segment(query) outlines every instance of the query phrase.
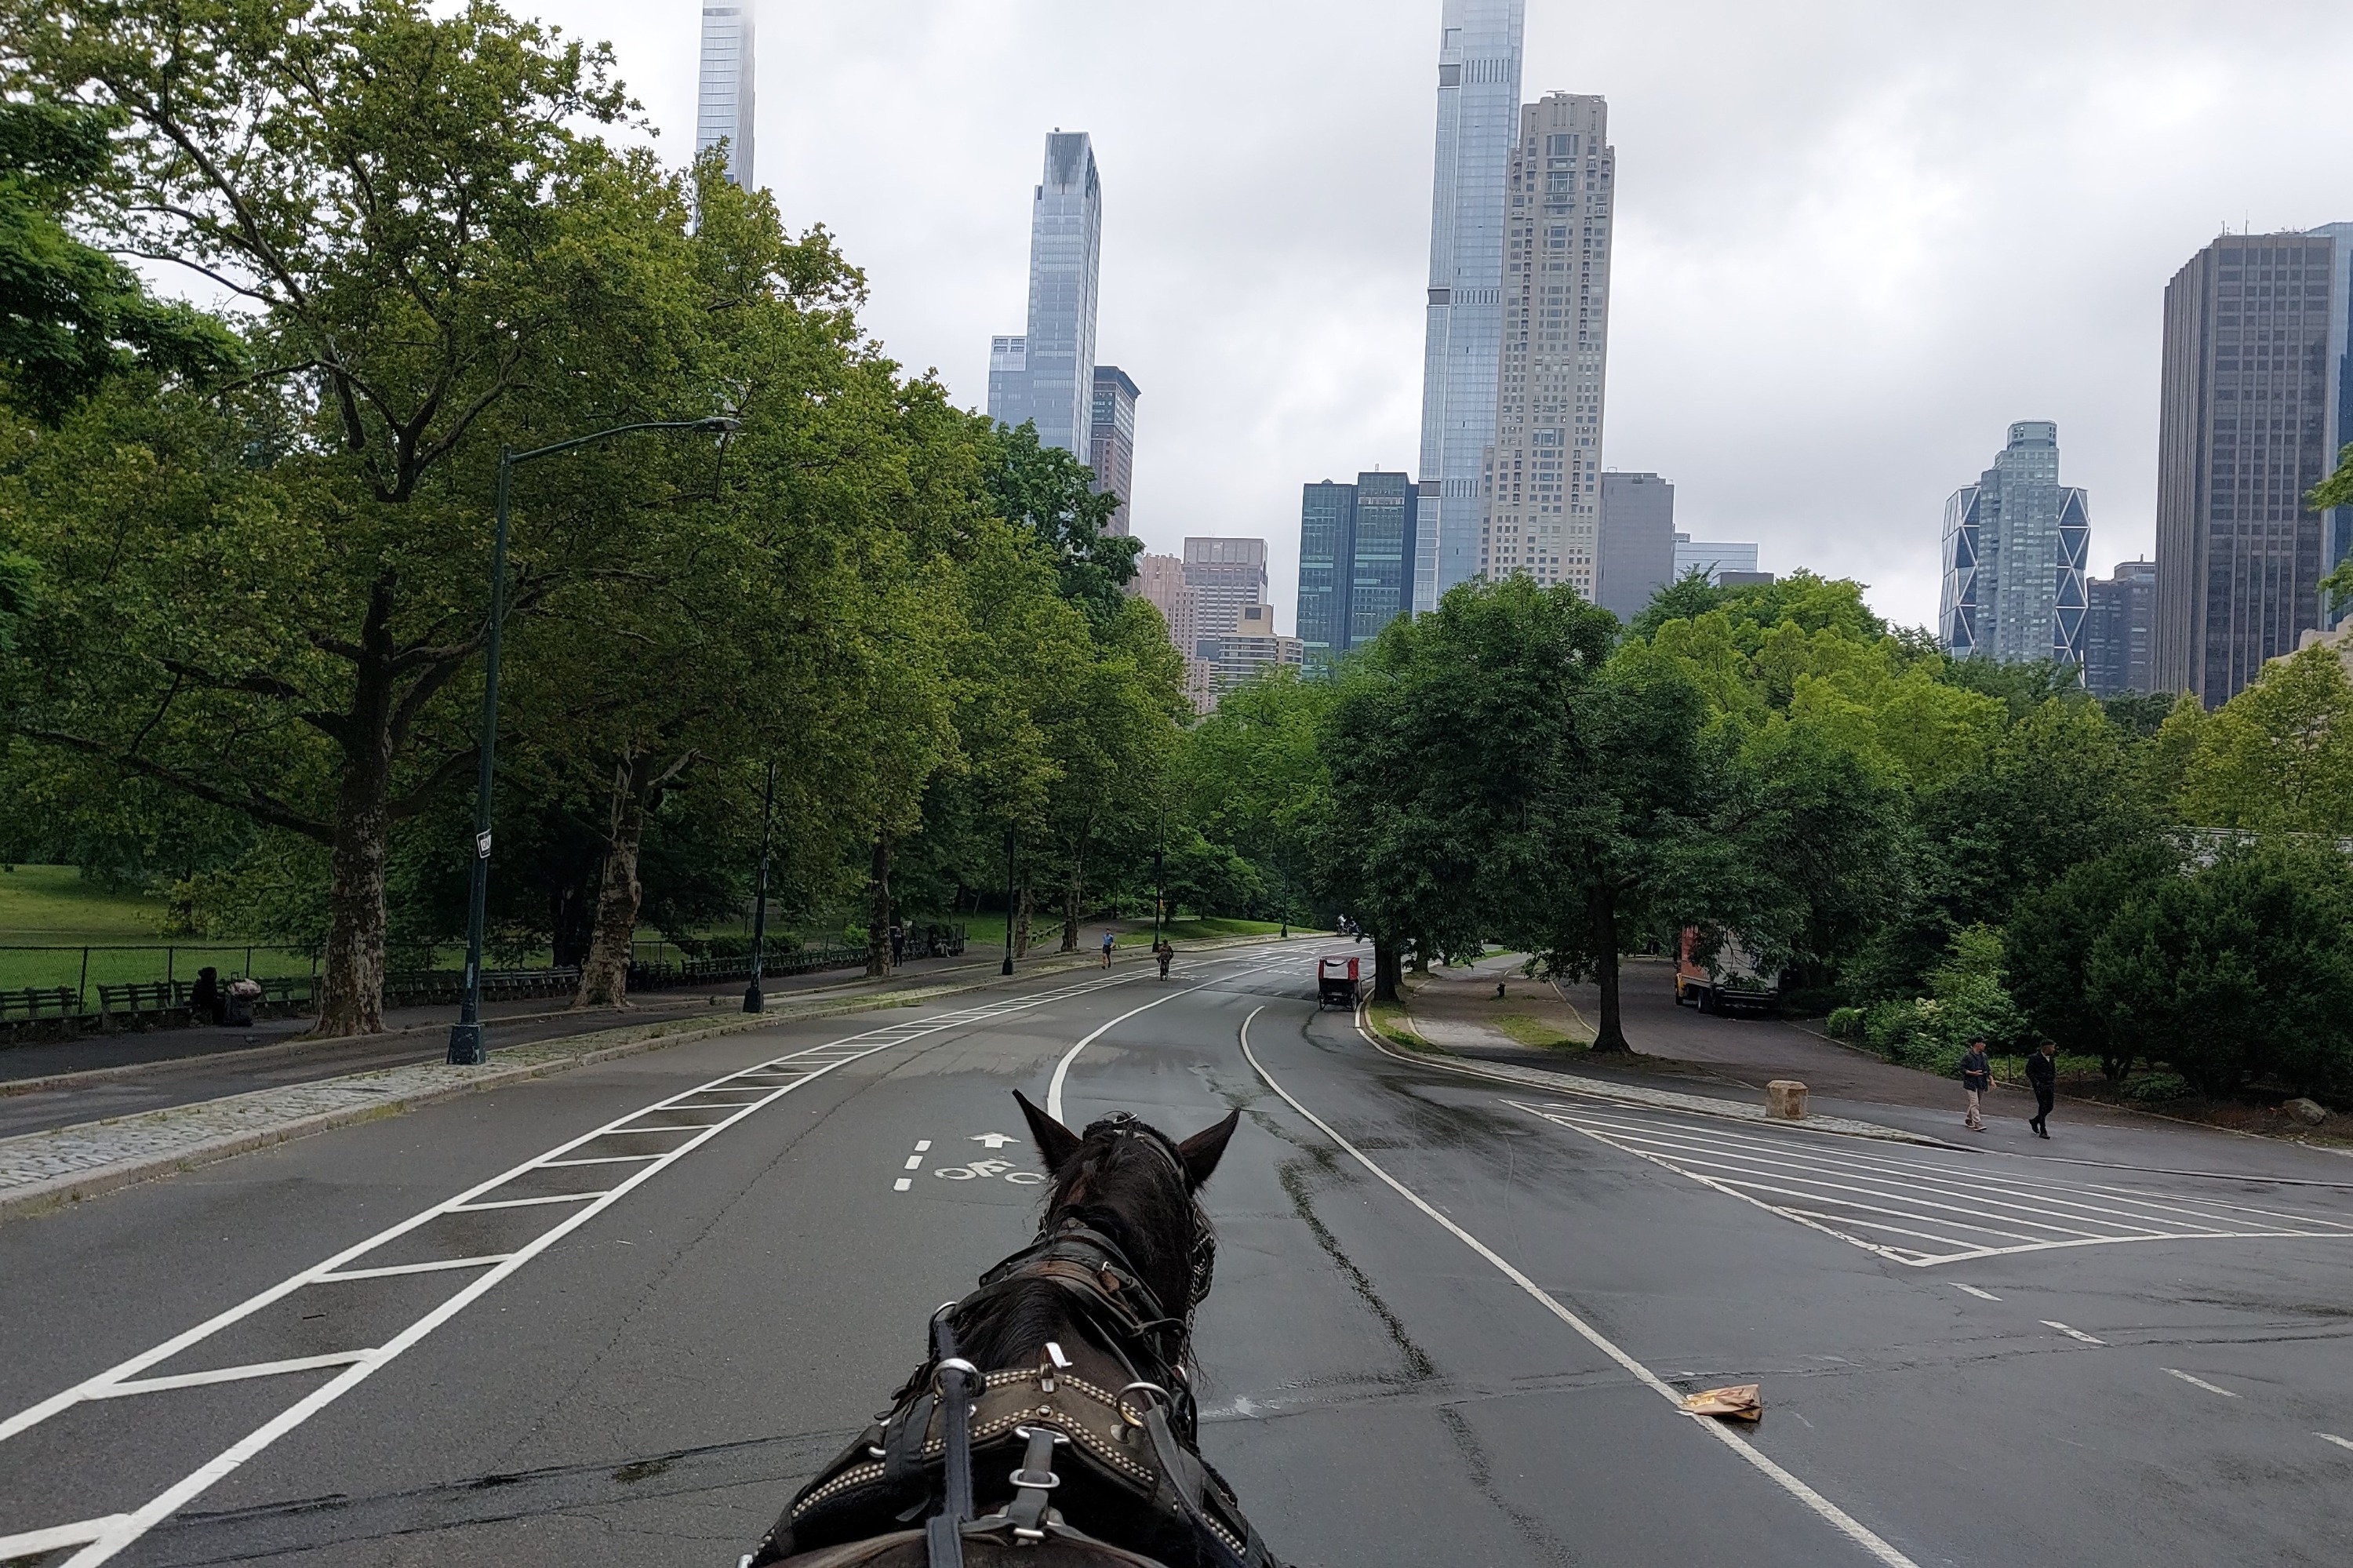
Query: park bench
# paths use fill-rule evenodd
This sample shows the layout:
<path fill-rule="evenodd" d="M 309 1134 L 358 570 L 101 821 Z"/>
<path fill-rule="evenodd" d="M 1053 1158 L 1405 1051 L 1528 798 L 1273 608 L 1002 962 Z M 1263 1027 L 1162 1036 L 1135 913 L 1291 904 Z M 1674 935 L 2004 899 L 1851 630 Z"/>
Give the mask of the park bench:
<path fill-rule="evenodd" d="M 80 1011 L 79 994 L 72 986 L 0 991 L 0 1022 L 77 1016 Z"/>
<path fill-rule="evenodd" d="M 187 1010 L 185 997 L 191 982 L 158 981 L 101 984 L 98 987 L 101 1022 L 127 1019 L 135 1022 L 187 1022 Z"/>

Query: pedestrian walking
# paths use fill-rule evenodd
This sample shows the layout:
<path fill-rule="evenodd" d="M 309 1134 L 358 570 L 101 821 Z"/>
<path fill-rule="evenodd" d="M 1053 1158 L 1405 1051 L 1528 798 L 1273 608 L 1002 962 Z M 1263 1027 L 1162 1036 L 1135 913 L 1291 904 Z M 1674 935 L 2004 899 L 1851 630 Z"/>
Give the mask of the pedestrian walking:
<path fill-rule="evenodd" d="M 1159 978 L 1164 981 L 1168 979 L 1175 952 L 1172 943 L 1163 939 L 1155 942 L 1155 952 L 1157 960 Z"/>
<path fill-rule="evenodd" d="M 1986 1129 L 1981 1112 L 1981 1097 L 1990 1086 L 1990 1069 L 1985 1042 L 1981 1037 L 1972 1040 L 1961 1064 L 1960 1075 L 1968 1101 L 1964 1125 L 1967 1129 L 1982 1132 Z"/>
<path fill-rule="evenodd" d="M 2037 1112 L 2029 1123 L 2038 1137 L 2048 1139 L 2047 1118 L 2053 1107 L 2055 1099 L 2055 1042 L 2045 1040 L 2037 1051 L 2028 1056 L 2025 1066 L 2026 1074 L 2037 1100 Z"/>
<path fill-rule="evenodd" d="M 1103 933 L 1101 945 L 1102 967 L 1111 967 L 1115 935 L 1110 930 L 1106 929 Z"/>
<path fill-rule="evenodd" d="M 906 932 L 902 925 L 895 921 L 889 927 L 888 935 L 892 967 L 896 968 L 903 964 L 906 946 Z"/>

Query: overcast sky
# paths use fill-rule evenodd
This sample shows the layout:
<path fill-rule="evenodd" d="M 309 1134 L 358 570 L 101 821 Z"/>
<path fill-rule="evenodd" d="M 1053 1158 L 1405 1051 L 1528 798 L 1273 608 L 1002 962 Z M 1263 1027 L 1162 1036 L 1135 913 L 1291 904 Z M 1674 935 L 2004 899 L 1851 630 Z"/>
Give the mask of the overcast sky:
<path fill-rule="evenodd" d="M 1943 498 L 1989 465 L 2012 419 L 2058 420 L 2064 482 L 2089 488 L 2095 571 L 2152 548 L 2161 291 L 2170 274 L 2222 228 L 2300 228 L 2353 217 L 2353 5 L 2339 0 L 1916 3 L 1913 0 L 1644 0 L 1641 5 L 1529 0 L 1523 93 L 1597 92 L 1609 98 L 1619 189 L 1604 462 L 1673 482 L 1679 525 L 1700 538 L 1758 540 L 1765 567 L 1857 577 L 1893 620 L 1933 622 Z M 1191 0 L 1177 5 L 1069 0 L 767 0 L 759 6 L 757 173 L 794 227 L 824 222 L 871 280 L 871 329 L 910 368 L 935 366 L 959 403 L 983 404 L 989 334 L 1024 329 L 1029 204 L 1050 128 L 1090 131 L 1105 185 L 1099 352 L 1141 386 L 1134 521 L 1153 549 L 1174 550 L 1186 534 L 1263 535 L 1271 544 L 1272 594 L 1291 625 L 1301 482 L 1417 461 L 1440 0 Z M 700 5 L 682 0 L 541 0 L 543 17 L 613 45 L 670 159 L 691 154 Z"/>

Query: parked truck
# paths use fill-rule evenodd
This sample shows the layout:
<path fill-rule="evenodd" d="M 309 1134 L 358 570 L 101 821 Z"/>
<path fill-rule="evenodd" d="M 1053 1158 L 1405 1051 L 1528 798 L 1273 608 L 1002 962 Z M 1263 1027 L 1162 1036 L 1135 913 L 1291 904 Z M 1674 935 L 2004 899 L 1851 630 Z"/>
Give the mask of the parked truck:
<path fill-rule="evenodd" d="M 1725 932 L 1719 938 L 1711 961 L 1702 964 L 1695 956 L 1701 941 L 1697 927 L 1685 927 L 1682 933 L 1675 981 L 1677 1005 L 1691 1005 L 1706 1013 L 1748 1011 L 1769 1012 L 1778 1011 L 1781 987 L 1781 971 L 1761 966 L 1755 952 L 1736 933 Z"/>

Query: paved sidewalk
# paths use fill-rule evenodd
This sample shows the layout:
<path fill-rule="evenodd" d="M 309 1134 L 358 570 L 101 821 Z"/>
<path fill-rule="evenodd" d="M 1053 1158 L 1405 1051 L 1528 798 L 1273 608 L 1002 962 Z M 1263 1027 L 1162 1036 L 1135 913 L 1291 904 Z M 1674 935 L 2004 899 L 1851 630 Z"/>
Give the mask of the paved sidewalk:
<path fill-rule="evenodd" d="M 618 1057 L 799 1020 L 909 1006 L 1001 983 L 997 964 L 974 962 L 932 976 L 931 982 L 870 987 L 847 994 L 816 994 L 774 1001 L 765 1013 L 678 1016 L 496 1047 L 486 1067 L 452 1067 L 437 1059 L 295 1084 L 285 1084 L 132 1115 L 75 1124 L 0 1139 L 0 1220 L 37 1213 L 128 1184 L 414 1107 Z M 1025 960 L 1021 979 L 1096 968 L 1098 957 L 1084 952 Z M 1251 937 L 1193 946 L 1193 954 L 1228 947 L 1272 944 L 1271 938 Z M 1123 952 L 1117 967 L 1149 970 L 1149 956 Z"/>

